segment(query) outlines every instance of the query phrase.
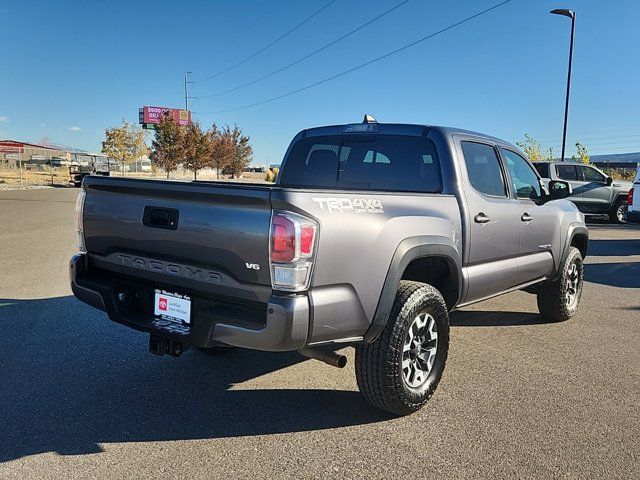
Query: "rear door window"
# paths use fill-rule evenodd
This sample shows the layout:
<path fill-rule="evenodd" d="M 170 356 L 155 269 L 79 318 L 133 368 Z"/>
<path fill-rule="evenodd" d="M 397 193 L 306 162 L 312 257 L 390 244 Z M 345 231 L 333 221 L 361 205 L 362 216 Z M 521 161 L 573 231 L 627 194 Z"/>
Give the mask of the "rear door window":
<path fill-rule="evenodd" d="M 557 165 L 555 166 L 558 177 L 563 180 L 572 181 L 577 181 L 578 179 L 577 170 L 575 165 Z"/>
<path fill-rule="evenodd" d="M 483 194 L 502 197 L 507 197 L 507 193 L 503 173 L 495 149 L 490 145 L 475 142 L 463 141 L 461 145 L 467 170 L 469 181 L 476 190 Z"/>
<path fill-rule="evenodd" d="M 423 137 L 394 135 L 348 134 L 350 135 L 310 137 L 298 141 L 292 148 L 284 164 L 281 185 L 286 186 L 372 190 L 407 191 L 433 193 L 441 191 L 440 169 L 435 144 Z"/>

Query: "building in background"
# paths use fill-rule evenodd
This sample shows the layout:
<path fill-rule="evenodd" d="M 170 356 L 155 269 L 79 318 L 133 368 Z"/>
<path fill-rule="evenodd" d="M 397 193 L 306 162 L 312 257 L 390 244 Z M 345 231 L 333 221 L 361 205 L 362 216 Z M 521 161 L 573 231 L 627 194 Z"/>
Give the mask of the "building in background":
<path fill-rule="evenodd" d="M 49 146 L 31 143 L 8 139 L 4 140 L 0 140 L 0 165 L 12 168 L 16 168 L 22 163 L 38 164 L 50 162 L 52 158 L 66 158 L 68 152 L 55 146 Z"/>

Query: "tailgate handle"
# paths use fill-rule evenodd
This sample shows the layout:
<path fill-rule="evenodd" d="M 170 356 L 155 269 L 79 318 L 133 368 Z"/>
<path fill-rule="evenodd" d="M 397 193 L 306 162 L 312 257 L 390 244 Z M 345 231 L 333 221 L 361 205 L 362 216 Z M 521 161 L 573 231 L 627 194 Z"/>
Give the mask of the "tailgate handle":
<path fill-rule="evenodd" d="M 144 210 L 143 219 L 143 225 L 155 228 L 161 228 L 171 230 L 177 230 L 179 214 L 178 210 L 150 206 L 146 206 Z"/>

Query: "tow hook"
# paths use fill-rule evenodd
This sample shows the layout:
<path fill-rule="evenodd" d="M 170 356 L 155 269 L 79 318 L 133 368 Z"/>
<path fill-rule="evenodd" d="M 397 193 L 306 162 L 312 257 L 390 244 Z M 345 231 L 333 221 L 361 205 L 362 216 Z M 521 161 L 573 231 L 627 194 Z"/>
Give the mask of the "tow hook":
<path fill-rule="evenodd" d="M 149 350 L 152 354 L 161 356 L 167 354 L 176 357 L 180 356 L 183 352 L 185 348 L 182 342 L 160 337 L 155 335 L 150 335 L 149 344 Z"/>
<path fill-rule="evenodd" d="M 347 357 L 332 351 L 327 351 L 314 348 L 307 347 L 300 350 L 299 351 L 300 354 L 306 357 L 320 361 L 332 366 L 339 368 L 344 368 L 347 363 Z"/>

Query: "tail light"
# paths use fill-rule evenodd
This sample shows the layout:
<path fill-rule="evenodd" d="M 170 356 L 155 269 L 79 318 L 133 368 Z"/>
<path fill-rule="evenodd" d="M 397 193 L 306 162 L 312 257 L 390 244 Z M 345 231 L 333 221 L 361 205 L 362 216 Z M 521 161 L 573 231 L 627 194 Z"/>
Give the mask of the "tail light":
<path fill-rule="evenodd" d="M 78 249 L 81 252 L 86 252 L 85 240 L 84 236 L 83 225 L 83 215 L 86 193 L 83 188 L 79 193 L 77 198 L 76 205 L 76 229 Z"/>
<path fill-rule="evenodd" d="M 629 191 L 628 193 L 627 202 L 628 206 L 633 205 L 634 189 L 636 187 L 632 187 Z"/>
<path fill-rule="evenodd" d="M 270 254 L 271 276 L 272 287 L 276 290 L 293 291 L 302 291 L 308 288 L 315 256 L 318 228 L 317 222 L 303 216 L 289 212 L 275 211 L 272 217 L 271 228 Z"/>

